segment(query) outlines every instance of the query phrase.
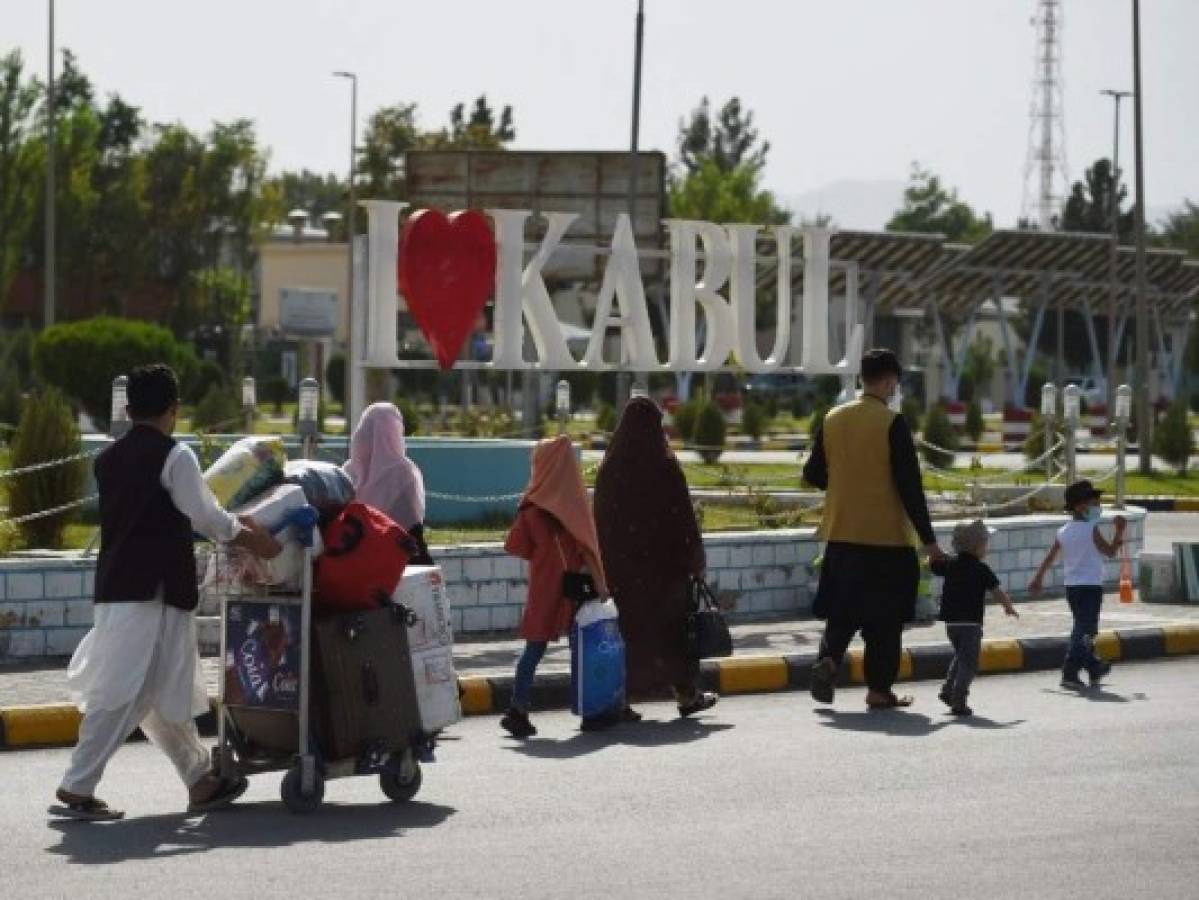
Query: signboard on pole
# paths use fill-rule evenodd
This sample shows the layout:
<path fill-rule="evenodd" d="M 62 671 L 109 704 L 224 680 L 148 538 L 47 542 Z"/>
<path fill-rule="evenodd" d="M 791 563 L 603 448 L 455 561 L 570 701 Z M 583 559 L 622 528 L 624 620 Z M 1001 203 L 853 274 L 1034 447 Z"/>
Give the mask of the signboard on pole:
<path fill-rule="evenodd" d="M 280 288 L 280 328 L 283 333 L 293 337 L 312 338 L 326 338 L 335 335 L 338 322 L 338 293 L 329 289 L 296 288 Z"/>

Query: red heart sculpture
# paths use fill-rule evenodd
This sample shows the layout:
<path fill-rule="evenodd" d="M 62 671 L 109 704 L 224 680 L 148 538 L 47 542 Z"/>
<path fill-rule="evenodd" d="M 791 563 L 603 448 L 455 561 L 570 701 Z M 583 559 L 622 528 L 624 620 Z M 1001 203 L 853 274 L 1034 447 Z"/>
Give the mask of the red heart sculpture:
<path fill-rule="evenodd" d="M 442 369 L 450 369 L 460 354 L 464 343 L 479 319 L 486 301 L 494 289 L 496 262 L 495 240 L 487 218 L 476 210 L 458 211 L 447 217 L 437 210 L 423 209 L 409 217 L 402 230 L 398 260 L 398 285 L 415 320 L 428 341 Z"/>

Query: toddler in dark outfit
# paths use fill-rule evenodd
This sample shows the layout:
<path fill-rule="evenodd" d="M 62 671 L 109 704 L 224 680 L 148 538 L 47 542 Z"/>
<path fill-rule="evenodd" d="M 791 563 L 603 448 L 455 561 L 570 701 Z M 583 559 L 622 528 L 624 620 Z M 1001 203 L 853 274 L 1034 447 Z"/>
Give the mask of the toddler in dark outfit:
<path fill-rule="evenodd" d="M 955 526 L 952 539 L 955 555 L 947 560 L 934 560 L 931 564 L 933 573 L 944 578 L 942 593 L 940 618 L 945 624 L 948 638 L 954 649 L 955 654 L 939 696 L 954 716 L 970 716 L 973 712 L 967 704 L 969 689 L 978 669 L 987 594 L 1002 605 L 1007 615 L 1018 616 L 1009 596 L 1000 586 L 998 578 L 984 561 L 991 531 L 981 519 Z"/>

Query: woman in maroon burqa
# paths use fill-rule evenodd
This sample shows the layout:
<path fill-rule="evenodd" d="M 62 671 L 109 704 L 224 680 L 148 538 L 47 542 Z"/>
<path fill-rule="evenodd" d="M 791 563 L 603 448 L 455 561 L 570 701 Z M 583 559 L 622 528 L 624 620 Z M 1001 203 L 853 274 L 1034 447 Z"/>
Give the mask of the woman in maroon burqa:
<path fill-rule="evenodd" d="M 594 510 L 603 564 L 609 588 L 619 609 L 621 629 L 626 643 L 628 692 L 631 697 L 656 695 L 671 687 L 683 717 L 712 707 L 718 700 L 717 695 L 699 690 L 699 662 L 688 651 L 685 624 L 690 607 L 691 577 L 703 575 L 706 557 L 684 474 L 669 446 L 662 425 L 662 413 L 652 401 L 641 396 L 628 402 L 598 472 L 594 497 Z"/>

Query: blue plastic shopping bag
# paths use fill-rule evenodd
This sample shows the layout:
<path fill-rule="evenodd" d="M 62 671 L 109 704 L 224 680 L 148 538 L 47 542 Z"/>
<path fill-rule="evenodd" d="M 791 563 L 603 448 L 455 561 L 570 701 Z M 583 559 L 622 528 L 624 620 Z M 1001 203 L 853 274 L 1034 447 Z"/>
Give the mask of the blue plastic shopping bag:
<path fill-rule="evenodd" d="M 572 712 L 585 718 L 601 715 L 610 711 L 623 709 L 625 705 L 625 646 L 620 632 L 617 608 L 612 600 L 595 600 L 581 605 L 572 625 L 571 636 L 571 662 Z"/>

